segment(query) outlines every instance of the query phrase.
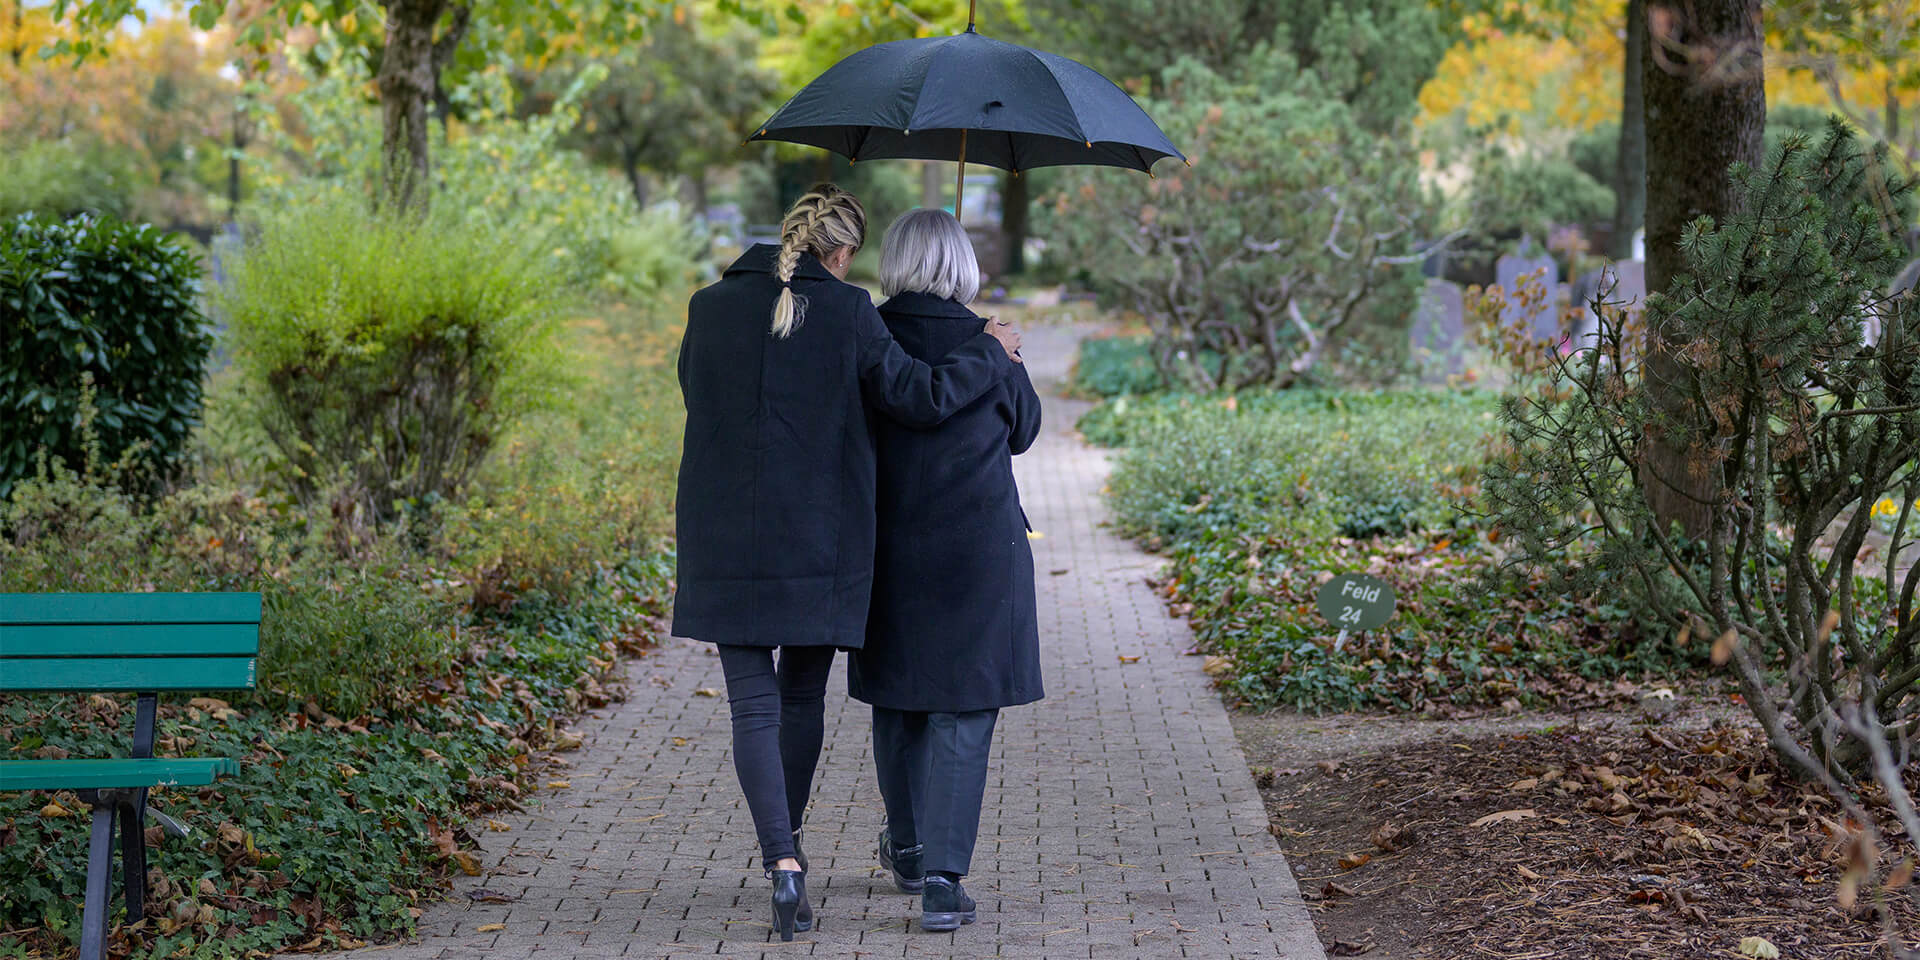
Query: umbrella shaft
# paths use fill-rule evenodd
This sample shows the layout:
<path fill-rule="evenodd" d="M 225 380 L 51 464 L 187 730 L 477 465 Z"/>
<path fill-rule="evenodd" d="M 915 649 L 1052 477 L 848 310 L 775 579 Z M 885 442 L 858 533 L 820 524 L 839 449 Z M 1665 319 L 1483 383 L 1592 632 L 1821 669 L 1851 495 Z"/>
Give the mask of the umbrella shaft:
<path fill-rule="evenodd" d="M 955 215 L 956 221 L 962 217 L 962 201 L 964 189 L 964 184 L 966 153 L 966 147 L 968 132 L 965 128 L 961 130 L 960 151 L 958 159 L 956 179 Z"/>

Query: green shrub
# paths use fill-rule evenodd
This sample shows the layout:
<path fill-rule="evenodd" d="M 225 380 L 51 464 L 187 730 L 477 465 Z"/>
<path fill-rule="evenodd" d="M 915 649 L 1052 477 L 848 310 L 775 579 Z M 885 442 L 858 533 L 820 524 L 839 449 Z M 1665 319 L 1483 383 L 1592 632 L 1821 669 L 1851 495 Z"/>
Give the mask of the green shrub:
<path fill-rule="evenodd" d="M 1168 384 L 1200 391 L 1305 385 L 1319 379 L 1389 380 L 1401 372 L 1409 355 L 1407 333 L 1421 290 L 1415 245 L 1433 235 L 1434 203 L 1421 181 L 1420 153 L 1409 136 L 1382 134 L 1327 87 L 1355 65 L 1356 48 L 1305 71 L 1292 59 L 1280 37 L 1229 74 L 1186 59 L 1165 71 L 1149 111 L 1193 159 L 1192 166 L 1163 161 L 1154 180 L 1111 169 L 1077 168 L 1063 174 L 1059 192 L 1039 207 L 1039 229 L 1067 260 L 1084 266 L 1093 288 L 1110 301 L 1141 316 L 1157 341 L 1153 356 Z M 1353 30 L 1342 42 L 1379 42 L 1363 18 L 1340 19 Z"/>
<path fill-rule="evenodd" d="M 1168 556 L 1166 593 L 1192 623 L 1200 649 L 1225 659 L 1218 681 L 1236 702 L 1256 707 L 1420 709 L 1437 702 L 1477 703 L 1538 700 L 1558 688 L 1614 677 L 1634 666 L 1661 668 L 1672 661 L 1663 641 L 1637 633 L 1626 611 L 1593 599 L 1604 594 L 1541 593 L 1516 580 L 1491 593 L 1482 580 L 1498 560 L 1497 534 L 1479 526 L 1477 482 L 1498 404 L 1491 392 L 1379 391 L 1251 391 L 1225 398 L 1173 394 L 1111 399 L 1084 416 L 1079 428 L 1091 438 L 1125 444 L 1108 485 L 1116 527 Z M 1314 593 L 1325 576 L 1357 570 L 1384 578 L 1397 593 L 1397 613 L 1388 626 L 1341 641 L 1314 610 Z"/>
<path fill-rule="evenodd" d="M 1595 222 L 1611 218 L 1615 204 L 1613 190 L 1567 158 L 1515 155 L 1496 147 L 1476 157 L 1469 201 L 1469 222 L 1477 232 L 1489 237 L 1502 238 L 1530 235 L 1537 243 L 1545 243 L 1554 226 Z"/>
<path fill-rule="evenodd" d="M 112 459 L 132 452 L 150 468 L 140 476 L 149 481 L 174 475 L 200 410 L 204 371 L 212 343 L 196 300 L 200 267 L 190 254 L 154 227 L 83 216 L 64 223 L 27 214 L 0 226 L 0 414 L 9 424 L 0 441 L 0 498 L 16 482 L 31 473 L 39 450 L 76 465 L 84 459 L 81 423 L 89 418 L 103 452 Z"/>
<path fill-rule="evenodd" d="M 561 357 L 555 347 L 554 274 L 512 231 L 475 225 L 456 210 L 439 207 L 423 221 L 389 219 L 350 201 L 328 201 L 298 209 L 267 223 L 237 264 L 216 301 L 231 330 L 235 361 L 266 433 L 291 471 L 293 488 L 307 500 L 340 481 L 346 498 L 385 520 L 397 516 L 402 505 L 455 496 L 514 420 L 540 405 L 558 377 Z"/>
<path fill-rule="evenodd" d="M 132 213 L 135 175 L 120 151 L 84 148 L 71 140 L 33 141 L 18 145 L 0 145 L 0 221 L 27 213 L 36 213 L 56 220 L 83 214 L 124 219 Z"/>
<path fill-rule="evenodd" d="M 1131 447 L 1121 454 L 1108 487 L 1119 527 L 1129 533 L 1172 540 L 1219 523 L 1252 530 L 1275 525 L 1326 536 L 1441 528 L 1450 524 L 1458 505 L 1446 492 L 1469 485 L 1480 463 L 1484 435 L 1492 428 L 1495 400 L 1490 394 L 1426 391 L 1399 393 L 1297 391 L 1254 393 L 1222 399 L 1175 396 L 1110 400 L 1111 416 L 1135 421 L 1127 427 Z"/>
<path fill-rule="evenodd" d="M 1098 398 L 1162 391 L 1166 386 L 1152 355 L 1152 338 L 1147 336 L 1090 337 L 1080 343 L 1069 390 L 1076 396 Z"/>

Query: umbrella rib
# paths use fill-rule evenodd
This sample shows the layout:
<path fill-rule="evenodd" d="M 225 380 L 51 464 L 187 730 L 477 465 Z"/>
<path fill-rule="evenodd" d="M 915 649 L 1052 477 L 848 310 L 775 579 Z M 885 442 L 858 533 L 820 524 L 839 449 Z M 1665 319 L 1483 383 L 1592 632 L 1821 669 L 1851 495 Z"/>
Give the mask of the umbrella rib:
<path fill-rule="evenodd" d="M 1048 62 L 1035 50 L 1022 46 L 1020 49 L 1040 66 L 1054 81 L 1061 95 L 1061 100 L 1073 118 L 1078 139 L 1089 143 L 1091 138 L 1087 135 L 1085 126 L 1072 97 L 1068 96 L 1059 76 Z"/>

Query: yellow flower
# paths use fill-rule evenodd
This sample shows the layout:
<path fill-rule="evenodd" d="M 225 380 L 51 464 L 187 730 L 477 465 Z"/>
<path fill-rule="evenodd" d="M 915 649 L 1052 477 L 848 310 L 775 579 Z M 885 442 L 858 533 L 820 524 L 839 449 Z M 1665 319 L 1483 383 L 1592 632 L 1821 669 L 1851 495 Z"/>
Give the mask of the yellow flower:
<path fill-rule="evenodd" d="M 1871 512 L 1871 516 L 1876 517 L 1883 515 L 1893 515 L 1897 513 L 1899 508 L 1895 501 L 1890 498 L 1881 498 L 1874 506 Z"/>

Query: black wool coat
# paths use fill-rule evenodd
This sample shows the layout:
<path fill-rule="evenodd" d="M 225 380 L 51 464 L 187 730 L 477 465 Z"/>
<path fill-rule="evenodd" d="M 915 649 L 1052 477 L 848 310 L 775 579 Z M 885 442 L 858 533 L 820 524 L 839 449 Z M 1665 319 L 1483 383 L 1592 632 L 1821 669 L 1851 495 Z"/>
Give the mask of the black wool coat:
<path fill-rule="evenodd" d="M 777 248 L 763 243 L 748 250 L 717 282 L 693 295 L 679 357 L 679 375 L 687 416 L 676 503 L 677 577 L 673 634 L 705 641 L 754 646 L 862 646 L 874 563 L 876 464 L 870 409 L 923 427 L 937 424 L 998 386 L 1015 367 L 996 339 L 979 331 L 955 340 L 935 367 L 909 356 L 891 337 L 865 290 L 835 279 L 815 257 L 803 255 L 791 287 L 808 301 L 802 324 L 786 339 L 774 338 L 768 327 L 781 285 L 773 274 Z"/>
<path fill-rule="evenodd" d="M 879 421 L 879 538 L 875 558 L 876 573 L 865 647 L 850 658 L 850 695 L 876 706 L 909 711 L 960 712 L 1018 705 L 1042 699 L 1033 561 L 1011 459 L 1029 448 L 1038 435 L 1042 415 L 1039 399 L 1023 365 L 997 387 L 935 428 Z M 984 322 L 962 304 L 923 293 L 902 293 L 882 304 L 881 315 L 900 344 L 915 357 L 940 357 L 963 341 Z"/>

